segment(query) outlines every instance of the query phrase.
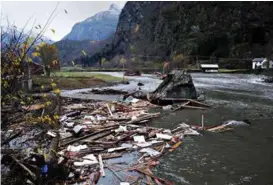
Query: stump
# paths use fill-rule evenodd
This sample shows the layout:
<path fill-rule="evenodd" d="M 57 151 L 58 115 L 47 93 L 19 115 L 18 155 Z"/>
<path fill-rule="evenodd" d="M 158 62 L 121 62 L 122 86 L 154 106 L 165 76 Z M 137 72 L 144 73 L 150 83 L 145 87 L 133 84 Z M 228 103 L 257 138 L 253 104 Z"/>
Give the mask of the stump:
<path fill-rule="evenodd" d="M 197 99 L 197 93 L 190 74 L 189 74 L 184 71 L 175 70 L 170 73 L 167 76 L 164 80 L 158 87 L 156 90 L 149 95 L 149 100 L 154 103 L 161 104 L 161 100 L 167 99 L 172 100 L 172 98 L 175 102 L 175 99 Z"/>

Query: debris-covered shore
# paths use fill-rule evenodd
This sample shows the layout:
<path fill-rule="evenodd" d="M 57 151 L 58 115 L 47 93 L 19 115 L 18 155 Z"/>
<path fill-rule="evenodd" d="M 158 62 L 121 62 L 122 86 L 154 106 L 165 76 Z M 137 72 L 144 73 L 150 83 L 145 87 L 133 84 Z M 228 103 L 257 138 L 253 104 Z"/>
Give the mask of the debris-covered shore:
<path fill-rule="evenodd" d="M 55 105 L 47 109 L 42 106 L 40 100 L 29 106 L 21 108 L 28 111 L 19 112 L 16 119 L 5 118 L 11 122 L 1 132 L 2 139 L 1 146 L 1 160 L 2 184 L 9 184 L 102 184 L 118 184 L 122 185 L 135 184 L 174 184 L 170 181 L 154 175 L 151 169 L 160 164 L 161 157 L 169 154 L 181 145 L 184 138 L 202 135 L 203 131 L 221 132 L 231 130 L 223 125 L 212 129 L 201 124 L 197 126 L 191 126 L 182 122 L 174 128 L 156 128 L 149 125 L 150 121 L 161 116 L 162 112 L 167 113 L 183 109 L 198 109 L 203 110 L 209 108 L 209 105 L 189 98 L 196 97 L 195 88 L 189 75 L 179 72 L 175 72 L 167 77 L 158 88 L 151 94 L 138 96 L 139 92 L 133 93 L 108 89 L 104 90 L 94 89 L 91 93 L 121 94 L 124 98 L 114 101 L 103 101 L 70 99 L 57 97 Z M 59 112 L 57 122 L 49 124 L 44 123 L 34 124 L 32 120 L 23 121 L 22 117 L 29 115 L 44 115 L 45 111 L 52 112 Z M 45 117 L 43 121 L 50 118 Z M 145 97 L 140 99 L 135 97 Z M 156 105 L 150 102 L 156 102 Z"/>
<path fill-rule="evenodd" d="M 150 127 L 149 123 L 151 119 L 155 119 L 160 116 L 160 112 L 150 111 L 148 110 L 155 108 L 155 110 L 161 107 L 144 100 L 136 99 L 130 96 L 123 101 L 104 102 L 65 100 L 66 104 L 62 106 L 62 115 L 60 118 L 59 129 L 52 129 L 52 127 L 47 125 L 12 125 L 6 130 L 1 132 L 2 138 L 2 173 L 3 181 L 7 181 L 8 184 L 15 184 L 22 181 L 34 184 L 53 184 L 60 183 L 73 184 L 77 183 L 88 184 L 95 184 L 98 182 L 107 182 L 113 184 L 150 184 L 155 183 L 160 184 L 173 184 L 167 180 L 153 175 L 151 168 L 159 164 L 160 158 L 175 150 L 181 144 L 184 137 L 191 135 L 200 135 L 199 131 L 192 129 L 189 125 L 182 123 L 175 128 L 169 129 Z M 11 174 L 21 174 L 15 177 Z M 174 110 L 180 107 L 176 106 Z"/>

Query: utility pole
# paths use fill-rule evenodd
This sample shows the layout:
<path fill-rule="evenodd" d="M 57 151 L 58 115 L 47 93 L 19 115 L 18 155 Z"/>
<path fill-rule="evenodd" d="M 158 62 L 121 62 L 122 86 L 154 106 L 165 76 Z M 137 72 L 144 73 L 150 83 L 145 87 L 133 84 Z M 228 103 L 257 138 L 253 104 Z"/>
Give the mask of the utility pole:
<path fill-rule="evenodd" d="M 197 65 L 199 69 L 200 66 L 198 58 L 198 55 L 196 55 L 196 67 Z"/>
<path fill-rule="evenodd" d="M 27 91 L 31 91 L 32 89 L 32 84 L 31 73 L 31 69 L 30 64 L 31 63 L 27 62 L 27 71 L 28 69 L 27 78 Z"/>

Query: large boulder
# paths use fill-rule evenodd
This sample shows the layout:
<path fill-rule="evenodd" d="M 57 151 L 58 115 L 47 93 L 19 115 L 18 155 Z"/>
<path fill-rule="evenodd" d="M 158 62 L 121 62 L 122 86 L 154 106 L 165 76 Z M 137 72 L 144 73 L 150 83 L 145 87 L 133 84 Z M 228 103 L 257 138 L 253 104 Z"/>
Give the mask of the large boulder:
<path fill-rule="evenodd" d="M 193 83 L 191 75 L 183 71 L 182 71 L 175 70 L 170 73 L 167 76 L 164 80 L 158 87 L 156 90 L 149 95 L 149 99 L 150 101 L 159 103 L 161 99 L 162 101 L 165 99 L 171 100 L 171 99 L 175 100 L 182 99 L 197 99 L 197 92 L 195 87 Z"/>

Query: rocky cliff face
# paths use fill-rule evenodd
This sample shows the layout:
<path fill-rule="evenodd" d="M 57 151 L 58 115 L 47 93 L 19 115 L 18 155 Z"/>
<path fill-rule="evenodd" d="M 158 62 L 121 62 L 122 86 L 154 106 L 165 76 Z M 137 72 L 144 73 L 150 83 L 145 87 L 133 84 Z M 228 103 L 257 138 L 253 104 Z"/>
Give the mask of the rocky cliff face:
<path fill-rule="evenodd" d="M 212 56 L 219 57 L 246 58 L 265 56 L 272 56 L 273 46 L 273 2 L 127 2 L 120 15 L 119 21 L 113 43 L 104 49 L 101 55 L 111 58 L 116 55 L 121 54 L 130 55 L 134 54 L 160 56 L 161 58 L 173 56 L 181 53 L 185 56 L 194 56 L 196 55 L 208 57 Z"/>
<path fill-rule="evenodd" d="M 91 17 L 90 17 L 83 21 L 74 25 L 71 32 L 62 39 L 65 40 L 75 40 L 79 41 L 82 40 L 96 40 L 96 41 L 108 39 L 107 38 L 116 31 L 116 27 L 118 22 L 119 16 L 121 10 L 120 9 L 117 5 L 113 4 L 112 4 L 109 9 L 109 10 L 101 12 L 98 13 Z"/>

